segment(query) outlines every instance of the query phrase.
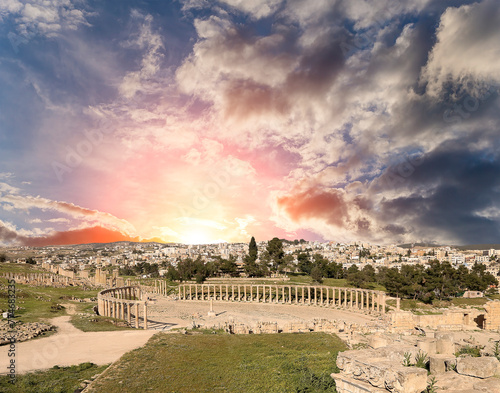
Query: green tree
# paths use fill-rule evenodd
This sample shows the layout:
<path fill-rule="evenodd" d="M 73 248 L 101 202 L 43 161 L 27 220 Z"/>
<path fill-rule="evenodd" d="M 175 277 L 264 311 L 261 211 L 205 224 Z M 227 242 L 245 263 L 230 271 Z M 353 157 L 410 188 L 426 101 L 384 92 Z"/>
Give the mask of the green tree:
<path fill-rule="evenodd" d="M 7 261 L 7 257 L 6 254 L 2 253 L 1 255 L 0 253 L 0 263 L 6 262 Z"/>
<path fill-rule="evenodd" d="M 239 274 L 237 269 L 236 258 L 235 256 L 231 255 L 230 255 L 228 259 L 226 259 L 220 258 L 220 269 L 222 273 L 226 275 L 230 275 L 232 277 L 237 277 Z"/>
<path fill-rule="evenodd" d="M 256 261 L 258 257 L 258 248 L 254 237 L 252 235 L 249 245 L 249 252 L 248 254 L 250 258 L 254 261 Z"/>
<path fill-rule="evenodd" d="M 315 281 L 319 283 L 322 283 L 323 281 L 323 273 L 320 267 L 318 266 L 314 266 L 311 271 L 311 278 Z"/>
<path fill-rule="evenodd" d="M 305 253 L 300 253 L 297 255 L 298 267 L 299 271 L 305 273 L 309 275 L 311 274 L 312 266 L 313 268 L 312 263 L 310 259 L 309 254 Z"/>
<path fill-rule="evenodd" d="M 349 284 L 354 286 L 357 288 L 362 288 L 365 282 L 365 278 L 363 272 L 359 270 L 358 266 L 356 265 L 352 265 L 347 269 L 346 276 L 347 280 Z"/>
<path fill-rule="evenodd" d="M 36 263 L 35 259 L 33 257 L 29 257 L 26 259 L 26 263 L 28 264 L 35 265 Z"/>
<path fill-rule="evenodd" d="M 277 272 L 280 268 L 283 262 L 284 253 L 283 248 L 283 244 L 281 240 L 276 237 L 269 241 L 266 249 L 269 255 L 270 261 L 273 269 Z"/>
<path fill-rule="evenodd" d="M 257 265 L 256 261 L 258 257 L 258 249 L 253 235 L 249 244 L 249 250 L 248 254 L 244 258 L 244 269 L 246 274 L 250 277 L 258 277 L 262 276 L 262 269 Z"/>

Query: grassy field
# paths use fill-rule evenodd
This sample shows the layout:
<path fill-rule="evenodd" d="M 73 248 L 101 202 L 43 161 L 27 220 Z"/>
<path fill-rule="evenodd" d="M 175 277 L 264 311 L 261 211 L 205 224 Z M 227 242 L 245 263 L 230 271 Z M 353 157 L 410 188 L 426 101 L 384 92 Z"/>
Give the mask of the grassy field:
<path fill-rule="evenodd" d="M 20 306 L 20 310 L 16 311 L 16 315 L 19 315 L 18 320 L 24 322 L 40 322 L 47 319 L 62 315 L 66 315 L 66 310 L 61 305 L 61 303 L 68 303 L 73 298 L 83 299 L 97 296 L 97 290 L 84 290 L 79 287 L 67 287 L 63 288 L 43 287 L 36 287 L 17 283 L 16 286 L 16 306 Z M 0 290 L 0 309 L 6 310 L 8 301 L 8 293 L 6 289 L 7 279 L 0 279 L 0 285 L 4 290 Z M 76 306 L 81 303 L 75 302 Z"/>
<path fill-rule="evenodd" d="M 79 388 L 82 381 L 91 379 L 94 376 L 103 372 L 109 366 L 97 366 L 91 363 L 83 363 L 77 366 L 65 367 L 55 367 L 47 371 L 31 373 L 17 376 L 16 384 L 9 383 L 10 378 L 7 376 L 0 376 L 0 391 L 3 393 L 72 393 Z"/>
<path fill-rule="evenodd" d="M 85 332 L 106 331 L 129 330 L 134 328 L 123 326 L 123 321 L 112 318 L 102 316 L 90 315 L 73 315 L 71 319 L 71 323 L 77 328 Z"/>
<path fill-rule="evenodd" d="M 188 393 L 209 392 L 268 392 L 335 392 L 334 382 L 330 374 L 338 371 L 335 364 L 337 352 L 347 349 L 345 344 L 335 336 L 322 333 L 303 334 L 245 335 L 211 334 L 157 334 L 143 347 L 126 354 L 94 384 L 92 392 L 120 393 L 145 391 L 152 392 Z"/>
<path fill-rule="evenodd" d="M 0 263 L 0 275 L 6 272 L 19 273 L 46 273 L 48 272 L 44 270 L 35 266 L 28 264 L 21 264 L 5 262 L 6 263 Z"/>

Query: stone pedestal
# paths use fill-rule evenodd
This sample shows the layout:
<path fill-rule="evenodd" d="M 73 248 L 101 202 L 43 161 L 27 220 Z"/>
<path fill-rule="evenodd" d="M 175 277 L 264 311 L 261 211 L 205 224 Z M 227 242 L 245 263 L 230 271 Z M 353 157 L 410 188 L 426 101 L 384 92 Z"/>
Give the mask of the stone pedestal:
<path fill-rule="evenodd" d="M 428 339 L 424 340 L 418 340 L 417 343 L 417 348 L 422 351 L 428 354 L 428 355 L 432 355 L 437 353 L 437 349 L 436 340 L 432 339 Z"/>
<path fill-rule="evenodd" d="M 439 354 L 435 354 L 430 356 L 430 370 L 431 374 L 441 374 L 447 372 L 445 371 L 450 371 L 453 365 L 456 365 L 456 358 L 452 355 Z"/>

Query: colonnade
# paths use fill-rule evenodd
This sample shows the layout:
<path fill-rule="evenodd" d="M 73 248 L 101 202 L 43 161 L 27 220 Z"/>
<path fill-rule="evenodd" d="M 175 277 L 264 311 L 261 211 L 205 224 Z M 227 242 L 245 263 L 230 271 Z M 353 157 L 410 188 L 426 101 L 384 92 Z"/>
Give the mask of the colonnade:
<path fill-rule="evenodd" d="M 143 315 L 143 328 L 147 329 L 148 325 L 147 316 L 147 302 L 144 298 L 144 293 L 139 287 L 131 286 L 125 286 L 127 287 L 122 287 L 107 289 L 98 293 L 98 310 L 100 315 L 111 317 L 118 319 L 126 320 L 130 326 L 134 317 L 136 329 L 140 327 L 139 319 L 140 321 L 141 308 Z"/>
<path fill-rule="evenodd" d="M 386 313 L 386 296 L 384 292 L 380 291 L 362 289 L 321 286 L 277 285 L 243 285 L 221 284 L 180 284 L 178 291 L 179 300 L 207 300 L 212 299 L 226 301 L 254 302 L 284 304 L 303 304 L 319 306 L 335 307 L 353 310 L 362 310 Z"/>
<path fill-rule="evenodd" d="M 76 285 L 75 280 L 69 277 L 56 274 L 46 273 L 21 273 L 5 272 L 1 276 L 9 280 L 14 280 L 17 282 L 36 282 L 42 285 L 50 285 L 56 283 L 67 285 Z"/>

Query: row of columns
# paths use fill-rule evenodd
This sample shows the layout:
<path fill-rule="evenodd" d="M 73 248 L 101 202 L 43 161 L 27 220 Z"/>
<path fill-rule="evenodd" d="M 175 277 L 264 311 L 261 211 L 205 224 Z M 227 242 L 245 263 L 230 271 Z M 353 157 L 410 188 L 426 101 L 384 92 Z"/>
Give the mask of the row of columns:
<path fill-rule="evenodd" d="M 53 283 L 62 283 L 66 285 L 70 285 L 70 284 L 74 285 L 74 280 L 69 277 L 55 274 L 35 273 L 29 273 L 25 274 L 17 273 L 7 272 L 3 273 L 3 277 L 9 280 L 14 280 L 17 282 L 22 282 L 26 281 L 28 282 L 37 281 L 44 284 Z"/>
<path fill-rule="evenodd" d="M 208 284 L 180 284 L 179 289 L 179 300 L 208 300 L 241 301 L 288 304 L 304 304 L 326 306 L 333 306 L 343 308 L 375 311 L 386 313 L 386 297 L 385 293 L 378 291 L 359 289 L 318 286 L 252 285 Z"/>
<path fill-rule="evenodd" d="M 147 316 L 147 301 L 143 300 L 142 291 L 137 287 L 122 287 L 118 288 L 114 288 L 101 291 L 98 295 L 98 310 L 100 315 L 125 320 L 130 326 L 132 323 L 132 317 L 135 317 L 135 327 L 139 329 L 139 323 L 141 308 L 143 309 L 143 328 L 147 329 L 148 325 Z"/>

